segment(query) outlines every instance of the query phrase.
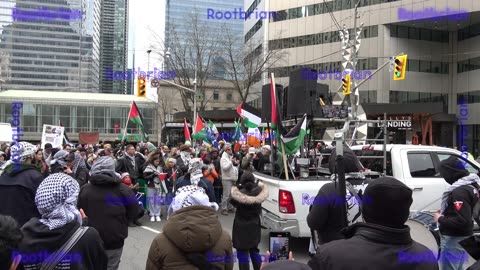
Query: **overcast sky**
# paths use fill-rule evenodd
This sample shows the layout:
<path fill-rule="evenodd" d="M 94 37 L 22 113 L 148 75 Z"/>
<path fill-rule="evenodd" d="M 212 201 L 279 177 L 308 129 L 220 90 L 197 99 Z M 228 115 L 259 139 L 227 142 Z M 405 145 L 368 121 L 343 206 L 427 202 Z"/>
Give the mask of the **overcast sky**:
<path fill-rule="evenodd" d="M 153 31 L 163 39 L 164 38 L 165 18 L 165 0 L 129 0 L 129 25 L 128 64 L 128 68 L 132 67 L 133 54 L 135 49 L 135 66 L 137 70 L 139 66 L 143 70 L 147 70 L 147 54 L 146 52 L 155 41 L 151 34 Z M 152 70 L 156 67 L 161 70 L 161 62 L 154 59 L 153 52 L 150 55 L 150 70 Z"/>

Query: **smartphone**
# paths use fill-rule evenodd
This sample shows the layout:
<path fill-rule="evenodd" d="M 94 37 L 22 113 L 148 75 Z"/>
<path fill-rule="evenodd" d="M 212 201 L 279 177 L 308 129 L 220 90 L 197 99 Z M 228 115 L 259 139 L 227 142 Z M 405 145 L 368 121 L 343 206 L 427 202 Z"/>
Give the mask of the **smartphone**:
<path fill-rule="evenodd" d="M 289 243 L 290 233 L 288 232 L 270 232 L 269 236 L 270 246 L 270 261 L 281 260 L 288 260 L 288 256 L 290 251 L 289 247 Z"/>

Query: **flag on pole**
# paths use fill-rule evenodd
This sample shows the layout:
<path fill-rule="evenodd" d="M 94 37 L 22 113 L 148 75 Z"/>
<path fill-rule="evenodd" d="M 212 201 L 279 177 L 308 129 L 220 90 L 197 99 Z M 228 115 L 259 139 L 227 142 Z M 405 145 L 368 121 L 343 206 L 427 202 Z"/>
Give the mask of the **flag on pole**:
<path fill-rule="evenodd" d="M 143 119 L 139 110 L 135 102 L 133 100 L 132 103 L 128 118 L 128 120 L 138 125 L 142 131 L 142 132 L 144 136 L 147 141 L 149 140 L 147 133 L 146 134 L 143 122 Z"/>
<path fill-rule="evenodd" d="M 206 140 L 207 136 L 204 123 L 200 116 L 197 113 L 197 118 L 195 122 L 195 125 L 193 129 L 193 138 L 198 139 L 196 140 L 202 139 Z"/>
<path fill-rule="evenodd" d="M 243 119 L 246 127 L 249 128 L 256 128 L 260 125 L 261 121 L 261 114 L 258 110 L 246 103 L 241 103 L 237 108 L 237 112 Z"/>
<path fill-rule="evenodd" d="M 235 129 L 232 135 L 232 142 L 236 142 L 240 140 L 241 135 L 241 131 L 239 122 L 235 121 L 234 120 L 235 128 Z"/>
<path fill-rule="evenodd" d="M 214 135 L 217 135 L 219 133 L 218 130 L 214 124 L 210 119 L 209 121 L 209 125 L 211 129 L 212 130 Z"/>
<path fill-rule="evenodd" d="M 185 141 L 191 141 L 191 137 L 189 129 L 185 118 L 184 119 L 184 133 Z"/>
<path fill-rule="evenodd" d="M 280 139 L 280 136 L 287 133 L 282 124 L 282 119 L 281 119 L 279 111 L 280 111 L 279 105 L 278 98 L 276 95 L 275 83 L 274 79 L 274 75 L 272 72 L 271 77 L 271 85 L 270 89 L 271 97 L 271 117 L 272 129 L 276 132 L 277 136 L 277 140 Z"/>
<path fill-rule="evenodd" d="M 297 151 L 301 146 L 304 140 L 306 133 L 307 116 L 305 113 L 302 118 L 293 129 L 289 131 L 286 135 L 282 135 L 281 137 L 283 142 L 283 146 L 285 149 L 285 153 L 289 155 L 294 154 L 297 152 Z"/>

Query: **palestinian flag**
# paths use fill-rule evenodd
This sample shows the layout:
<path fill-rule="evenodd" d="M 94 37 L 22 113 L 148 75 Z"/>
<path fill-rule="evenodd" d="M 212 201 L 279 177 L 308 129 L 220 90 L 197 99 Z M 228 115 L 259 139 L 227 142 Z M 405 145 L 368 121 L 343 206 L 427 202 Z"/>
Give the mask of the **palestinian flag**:
<path fill-rule="evenodd" d="M 283 142 L 283 146 L 285 150 L 285 154 L 290 155 L 295 154 L 297 151 L 301 146 L 304 140 L 305 134 L 306 136 L 307 115 L 305 113 L 304 115 L 294 128 L 287 133 L 286 135 L 282 135 L 281 137 Z"/>
<path fill-rule="evenodd" d="M 272 72 L 271 77 L 271 85 L 270 89 L 271 99 L 271 118 L 272 128 L 276 133 L 278 137 L 277 138 L 277 142 L 280 138 L 280 135 L 287 133 L 287 132 L 283 126 L 279 111 L 280 111 L 279 104 L 279 100 L 276 94 L 276 90 L 274 78 L 274 74 Z"/>
<path fill-rule="evenodd" d="M 128 120 L 138 125 L 142 131 L 145 138 L 148 142 L 148 135 L 146 134 L 143 122 L 143 119 L 137 106 L 135 102 L 133 100 L 132 103 L 128 118 Z"/>
<path fill-rule="evenodd" d="M 193 138 L 197 139 L 197 140 L 201 139 L 206 140 L 207 138 L 207 136 L 204 123 L 200 116 L 197 113 L 197 117 L 194 128 L 193 129 Z"/>
<path fill-rule="evenodd" d="M 216 135 L 219 133 L 217 128 L 211 120 L 209 120 L 209 124 L 210 128 L 215 136 Z"/>
<path fill-rule="evenodd" d="M 185 141 L 191 141 L 191 137 L 189 129 L 185 118 L 184 120 L 184 133 Z"/>
<path fill-rule="evenodd" d="M 251 106 L 246 103 L 241 103 L 237 108 L 237 112 L 244 120 L 245 126 L 248 128 L 256 128 L 260 125 L 261 121 L 261 114 L 258 110 Z"/>

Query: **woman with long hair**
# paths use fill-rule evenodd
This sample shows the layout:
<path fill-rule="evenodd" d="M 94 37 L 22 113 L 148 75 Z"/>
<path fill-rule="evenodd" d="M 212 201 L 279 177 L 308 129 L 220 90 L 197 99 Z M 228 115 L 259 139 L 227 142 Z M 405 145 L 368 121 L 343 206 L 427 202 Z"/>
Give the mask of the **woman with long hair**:
<path fill-rule="evenodd" d="M 165 204 L 165 199 L 168 192 L 165 182 L 160 179 L 161 175 L 164 170 L 165 164 L 160 150 L 154 150 L 148 155 L 144 172 L 144 177 L 147 182 L 148 190 L 147 195 L 148 193 L 147 200 L 151 218 L 150 221 L 155 223 L 155 221 L 160 222 L 161 206 Z"/>
<path fill-rule="evenodd" d="M 235 247 L 239 258 L 242 257 L 239 261 L 239 270 L 249 270 L 249 264 L 248 255 L 250 255 L 254 270 L 259 270 L 261 265 L 261 259 L 259 253 L 258 245 L 261 239 L 261 229 L 260 216 L 262 209 L 261 204 L 268 196 L 268 191 L 266 186 L 262 183 L 256 181 L 254 175 L 248 171 L 244 171 L 237 186 L 233 186 L 231 190 L 231 204 L 237 208 L 234 220 L 232 234 L 233 247 Z"/>
<path fill-rule="evenodd" d="M 38 149 L 35 154 L 35 158 L 33 162 L 33 165 L 37 167 L 37 169 L 41 172 L 44 177 L 47 177 L 49 174 L 49 170 L 48 166 L 45 161 L 43 155 L 43 151 L 42 149 Z"/>

